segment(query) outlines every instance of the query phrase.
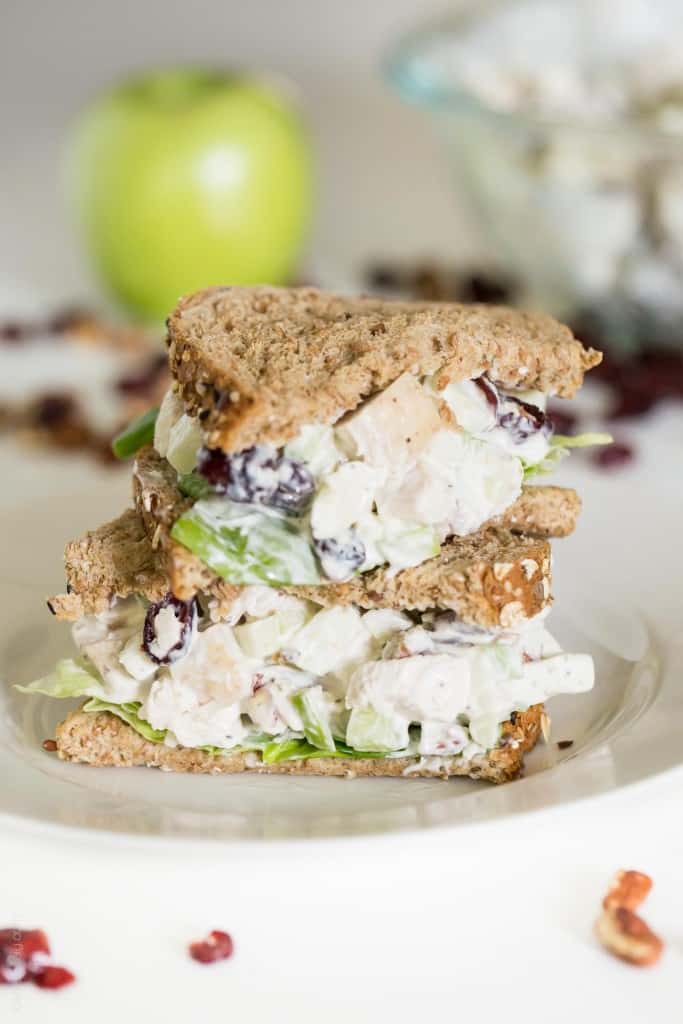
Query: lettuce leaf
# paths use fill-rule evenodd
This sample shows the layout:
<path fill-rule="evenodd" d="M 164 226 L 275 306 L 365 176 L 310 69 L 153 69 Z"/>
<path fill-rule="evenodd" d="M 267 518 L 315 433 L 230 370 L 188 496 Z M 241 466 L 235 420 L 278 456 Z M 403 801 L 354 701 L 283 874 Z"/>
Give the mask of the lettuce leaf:
<path fill-rule="evenodd" d="M 607 445 L 613 443 L 613 438 L 609 433 L 591 432 L 587 432 L 582 434 L 572 436 L 566 435 L 554 435 L 550 441 L 551 447 L 558 447 L 566 449 L 580 448 L 598 445 Z"/>
<path fill-rule="evenodd" d="M 168 730 L 156 729 L 139 715 L 141 702 L 112 703 L 100 696 L 103 692 L 99 679 L 75 659 L 64 659 L 57 664 L 54 672 L 25 686 L 17 685 L 19 692 L 62 698 L 85 696 L 91 698 L 82 705 L 82 710 L 88 713 L 109 712 L 125 722 L 146 740 L 156 743 L 164 743 Z M 264 764 L 273 764 L 286 760 L 321 757 L 356 758 L 380 758 L 388 755 L 384 752 L 369 752 L 356 750 L 339 740 L 333 740 L 322 722 L 320 732 L 314 727 L 315 723 L 311 719 L 309 735 L 319 743 L 331 741 L 329 746 L 323 749 L 300 737 L 291 737 L 281 740 L 273 740 L 264 733 L 256 734 L 238 746 L 229 749 L 206 745 L 198 748 L 216 756 L 253 751 L 261 752 Z"/>
<path fill-rule="evenodd" d="M 234 583 L 244 584 L 257 583 L 275 585 L 319 583 L 321 579 L 311 545 L 294 524 L 282 516 L 265 512 L 221 498 L 210 498 L 199 501 L 176 521 L 171 531 L 171 536 L 198 557 L 220 577 Z"/>
<path fill-rule="evenodd" d="M 362 759 L 369 758 L 381 758 L 387 756 L 383 753 L 375 752 L 359 752 L 336 740 L 334 751 L 330 751 L 317 748 L 304 739 L 289 739 L 282 741 L 277 741 L 267 744 L 261 753 L 264 764 L 272 764 L 288 760 L 307 758 L 329 757 Z"/>
<path fill-rule="evenodd" d="M 132 702 L 117 704 L 95 697 L 82 706 L 82 711 L 93 713 L 107 711 L 123 720 L 147 740 L 158 743 L 163 742 L 166 736 L 166 730 L 156 730 L 138 714 L 141 706 L 141 702 Z"/>
<path fill-rule="evenodd" d="M 576 436 L 560 435 L 553 435 L 549 441 L 550 449 L 547 455 L 541 462 L 534 464 L 524 464 L 524 477 L 525 481 L 537 476 L 546 475 L 554 471 L 558 465 L 569 453 L 571 449 L 610 444 L 614 441 L 612 436 L 606 433 L 587 432 Z"/>
<path fill-rule="evenodd" d="M 210 497 L 213 493 L 211 486 L 199 473 L 193 471 L 179 476 L 178 483 L 178 488 L 182 494 L 196 501 L 201 499 Z"/>
<path fill-rule="evenodd" d="M 77 659 L 63 659 L 58 662 L 53 672 L 26 685 L 15 685 L 17 690 L 26 694 L 41 694 L 55 698 L 71 698 L 85 696 L 97 697 L 104 692 L 100 678 L 85 666 L 84 662 Z"/>

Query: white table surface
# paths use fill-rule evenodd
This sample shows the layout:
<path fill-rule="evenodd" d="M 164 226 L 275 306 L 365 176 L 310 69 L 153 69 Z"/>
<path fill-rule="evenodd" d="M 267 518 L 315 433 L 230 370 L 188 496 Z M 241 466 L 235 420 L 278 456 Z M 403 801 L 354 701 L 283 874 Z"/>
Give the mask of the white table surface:
<path fill-rule="evenodd" d="M 680 1021 L 683 968 L 683 773 L 682 769 L 608 796 L 497 823 L 399 837 L 252 845 L 193 845 L 54 835 L 0 826 L 0 926 L 45 927 L 57 958 L 78 973 L 78 983 L 54 995 L 26 986 L 0 991 L 0 1021 L 60 1022 L 142 1020 L 152 1015 L 171 1021 L 240 1017 L 251 1021 L 296 1020 L 305 1014 L 326 1021 L 473 1019 L 480 1021 Z M 668 635 L 680 631 L 683 551 L 674 527 L 683 513 L 683 410 L 670 408 L 625 434 L 637 438 L 643 452 L 633 467 L 600 475 L 575 456 L 561 474 L 583 493 L 585 508 L 577 535 L 556 545 L 556 598 L 565 604 L 598 587 L 615 603 L 633 595 Z M 650 872 L 656 884 L 643 915 L 668 943 L 661 964 L 649 970 L 631 969 L 601 952 L 591 931 L 609 878 L 621 866 Z M 111 477 L 87 465 L 41 457 L 28 461 L 9 443 L 0 447 L 0 507 L 22 500 L 38 501 L 82 487 L 84 479 L 114 489 Z M 237 949 L 232 961 L 204 969 L 185 956 L 186 944 L 214 927 L 231 931 Z M 572 578 L 573 552 L 589 548 L 595 569 L 591 582 Z M 129 485 L 120 477 L 122 498 Z"/>

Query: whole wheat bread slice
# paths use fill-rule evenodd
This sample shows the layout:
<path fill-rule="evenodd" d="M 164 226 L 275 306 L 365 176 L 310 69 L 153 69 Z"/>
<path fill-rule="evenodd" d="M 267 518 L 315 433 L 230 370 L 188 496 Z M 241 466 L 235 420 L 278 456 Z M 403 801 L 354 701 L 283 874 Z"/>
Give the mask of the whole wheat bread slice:
<path fill-rule="evenodd" d="M 284 587 L 280 589 L 324 606 L 353 603 L 362 608 L 426 609 L 436 607 L 453 609 L 466 621 L 485 626 L 512 627 L 543 610 L 550 601 L 550 548 L 546 541 L 513 535 L 502 528 L 490 528 L 466 538 L 445 543 L 438 557 L 390 577 L 383 568 L 370 571 L 346 583 Z M 107 608 L 112 598 L 138 592 L 156 601 L 169 590 L 186 600 L 199 591 L 211 598 L 211 611 L 215 619 L 227 614 L 241 588 L 219 579 L 182 547 L 175 545 L 188 559 L 188 569 L 172 565 L 173 552 L 159 546 L 154 550 L 141 519 L 132 509 L 118 518 L 66 546 L 65 557 L 67 593 L 51 597 L 48 603 L 53 613 L 62 619 L 72 620 Z M 169 563 L 183 586 L 175 586 L 175 577 L 167 575 Z"/>
<path fill-rule="evenodd" d="M 134 593 L 142 593 L 152 600 L 158 600 L 167 593 L 169 588 L 163 560 L 150 544 L 144 524 L 133 508 L 129 509 L 117 518 L 67 545 L 65 552 L 67 592 L 50 598 L 47 603 L 50 611 L 60 619 L 75 620 L 85 614 L 103 610 L 114 596 L 124 597 Z"/>
<path fill-rule="evenodd" d="M 505 387 L 533 388 L 570 398 L 582 384 L 584 372 L 600 362 L 601 353 L 583 347 L 568 328 L 546 315 L 490 306 L 386 301 L 369 297 L 347 298 L 312 288 L 216 287 L 184 297 L 167 321 L 170 364 L 188 411 L 201 417 L 211 446 L 237 451 L 259 443 L 285 444 L 305 423 L 331 423 L 406 372 L 424 375 L 440 372 L 443 383 L 487 374 Z"/>
<path fill-rule="evenodd" d="M 377 759 L 313 758 L 287 761 L 271 765 L 263 764 L 259 753 L 251 752 L 216 756 L 196 748 L 172 747 L 148 741 L 123 721 L 108 712 L 91 713 L 80 710 L 72 712 L 56 728 L 57 753 L 62 760 L 97 766 L 133 767 L 140 766 L 160 768 L 166 771 L 213 774 L 233 774 L 246 772 L 276 774 L 391 777 L 400 776 L 435 777 L 467 776 L 499 783 L 507 781 L 518 775 L 522 767 L 524 754 L 534 746 L 539 736 L 543 711 L 542 705 L 536 705 L 523 712 L 518 712 L 502 728 L 501 745 L 467 761 L 461 757 L 441 758 L 430 767 L 429 762 L 421 764 L 419 758 L 387 758 Z"/>

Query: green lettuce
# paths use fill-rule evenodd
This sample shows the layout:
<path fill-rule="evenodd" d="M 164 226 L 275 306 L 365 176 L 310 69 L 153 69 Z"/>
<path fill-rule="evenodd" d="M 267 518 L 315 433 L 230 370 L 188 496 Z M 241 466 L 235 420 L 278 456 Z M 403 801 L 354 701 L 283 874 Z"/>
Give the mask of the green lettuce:
<path fill-rule="evenodd" d="M 387 756 L 386 752 L 356 750 L 343 741 L 332 736 L 327 708 L 311 693 L 315 687 L 295 695 L 294 702 L 302 715 L 306 732 L 305 738 L 294 736 L 274 741 L 264 733 L 255 733 L 240 745 L 229 749 L 208 745 L 198 747 L 216 757 L 220 756 L 251 751 L 261 752 L 264 764 L 273 764 L 288 760 L 323 757 L 352 758 L 380 758 Z M 62 659 L 57 665 L 54 672 L 25 686 L 17 685 L 16 689 L 25 694 L 41 694 L 55 698 L 89 697 L 81 709 L 88 713 L 109 712 L 125 722 L 146 740 L 156 743 L 164 743 L 168 730 L 155 728 L 140 716 L 141 701 L 115 703 L 104 699 L 101 680 L 82 663 L 74 659 Z M 404 752 L 392 752 L 399 755 Z"/>
<path fill-rule="evenodd" d="M 303 584 L 315 584 L 320 582 L 320 576 L 311 546 L 296 524 L 283 516 L 265 512 L 221 498 L 211 498 L 199 501 L 176 521 L 171 531 L 171 536 L 198 557 L 219 576 L 233 583 L 246 584 L 258 583 L 272 585 Z"/>
<path fill-rule="evenodd" d="M 95 697 L 84 704 L 82 710 L 91 713 L 107 711 L 121 719 L 147 740 L 158 743 L 163 742 L 166 736 L 166 730 L 156 730 L 146 721 L 139 717 L 141 702 L 132 702 L 117 704 Z"/>
<path fill-rule="evenodd" d="M 536 476 L 545 475 L 554 471 L 558 465 L 569 453 L 570 449 L 611 444 L 613 440 L 612 436 L 606 433 L 588 432 L 574 436 L 562 435 L 553 435 L 550 439 L 550 449 L 547 455 L 541 462 L 534 464 L 524 464 L 524 480 L 526 481 Z"/>
<path fill-rule="evenodd" d="M 26 685 L 16 685 L 16 689 L 25 694 L 41 694 L 55 698 L 72 698 L 84 696 L 97 696 L 103 693 L 102 683 L 98 676 L 88 669 L 82 661 L 75 659 L 62 659 L 57 664 L 53 672 Z"/>
<path fill-rule="evenodd" d="M 304 739 L 287 739 L 282 741 L 271 742 L 265 746 L 262 752 L 262 759 L 265 764 L 272 764 L 295 759 L 327 757 L 363 759 L 370 758 L 383 758 L 386 754 L 377 752 L 360 752 L 337 740 L 334 751 L 324 750 L 314 746 Z"/>
<path fill-rule="evenodd" d="M 207 480 L 202 477 L 199 473 L 193 471 L 179 476 L 178 483 L 178 488 L 182 494 L 196 501 L 201 499 L 210 497 L 213 492 L 211 487 Z"/>

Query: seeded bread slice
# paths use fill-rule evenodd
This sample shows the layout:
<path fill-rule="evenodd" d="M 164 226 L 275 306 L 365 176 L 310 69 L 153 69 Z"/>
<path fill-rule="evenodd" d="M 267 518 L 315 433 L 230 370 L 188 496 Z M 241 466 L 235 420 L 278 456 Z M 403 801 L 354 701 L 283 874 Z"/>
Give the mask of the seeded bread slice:
<path fill-rule="evenodd" d="M 384 569 L 373 570 L 346 583 L 282 587 L 283 591 L 325 606 L 354 604 L 362 608 L 387 608 L 423 610 L 435 607 L 455 610 L 463 620 L 487 627 L 499 625 L 510 629 L 541 611 L 550 603 L 550 548 L 546 541 L 513 535 L 502 528 L 490 528 L 468 537 L 445 543 L 438 557 L 390 576 Z M 65 559 L 68 592 L 49 599 L 48 606 L 59 619 L 71 620 L 106 609 L 114 596 L 124 597 L 137 592 L 155 601 L 170 590 L 187 600 L 200 591 L 209 598 L 212 617 L 226 616 L 241 588 L 219 579 L 182 547 L 177 549 L 188 558 L 187 565 L 173 563 L 173 549 L 153 548 L 141 519 L 130 509 L 120 517 L 66 546 Z"/>
<path fill-rule="evenodd" d="M 133 767 L 138 766 L 157 768 L 167 771 L 212 774 L 237 774 L 246 772 L 272 774 L 391 777 L 438 777 L 467 776 L 499 783 L 511 780 L 521 772 L 524 754 L 538 742 L 544 706 L 536 705 L 523 712 L 519 712 L 503 725 L 500 746 L 468 760 L 458 757 L 421 760 L 417 757 L 376 759 L 314 758 L 287 761 L 271 765 L 262 764 L 260 754 L 253 752 L 215 756 L 197 748 L 171 747 L 148 741 L 123 721 L 108 712 L 88 713 L 81 710 L 72 712 L 56 728 L 57 753 L 62 760 L 95 766 Z"/>
<path fill-rule="evenodd" d="M 150 544 L 144 524 L 133 508 L 129 509 L 116 519 L 67 544 L 64 557 L 68 592 L 48 599 L 49 610 L 60 619 L 75 620 L 88 613 L 104 610 L 113 596 L 125 597 L 133 593 L 142 593 L 152 600 L 158 600 L 168 592 L 168 580 L 162 560 Z"/>
<path fill-rule="evenodd" d="M 546 315 L 490 306 L 387 301 L 368 297 L 348 298 L 311 288 L 215 287 L 184 297 L 168 319 L 170 366 L 189 412 L 201 416 L 211 446 L 234 452 L 258 443 L 284 444 L 306 423 L 331 423 L 407 371 L 426 376 L 440 370 L 443 382 L 473 378 L 485 372 L 506 387 L 536 388 L 565 397 L 573 396 L 582 383 L 584 372 L 600 362 L 601 353 L 583 347 L 568 328 Z"/>

